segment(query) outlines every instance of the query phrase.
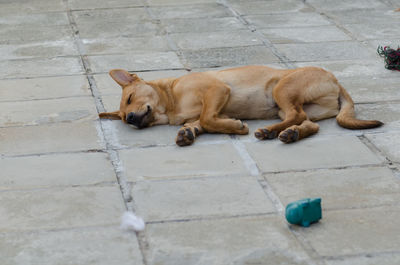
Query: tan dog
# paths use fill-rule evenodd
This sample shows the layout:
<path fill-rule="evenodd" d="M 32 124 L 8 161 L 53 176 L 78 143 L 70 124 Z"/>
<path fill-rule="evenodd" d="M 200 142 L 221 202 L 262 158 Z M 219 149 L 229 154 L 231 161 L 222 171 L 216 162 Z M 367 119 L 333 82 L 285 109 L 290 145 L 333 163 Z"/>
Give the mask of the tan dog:
<path fill-rule="evenodd" d="M 111 70 L 110 75 L 122 88 L 122 96 L 119 110 L 111 113 L 99 113 L 100 118 L 119 119 L 139 129 L 160 124 L 183 125 L 176 138 L 176 143 L 180 146 L 191 145 L 195 138 L 204 132 L 215 133 L 240 134 L 248 134 L 248 126 L 239 119 L 268 119 L 280 117 L 282 122 L 256 130 L 255 135 L 259 140 L 278 138 L 283 142 L 288 143 L 296 141 L 316 133 L 319 127 L 314 121 L 335 117 L 340 126 L 351 129 L 362 129 L 380 127 L 383 123 L 375 120 L 367 121 L 355 119 L 354 104 L 350 96 L 338 82 L 334 75 L 320 68 L 308 67 L 286 70 L 275 69 L 263 66 L 246 66 L 231 69 L 188 74 L 178 78 L 165 78 L 152 81 L 144 81 L 136 75 L 120 69 Z"/>

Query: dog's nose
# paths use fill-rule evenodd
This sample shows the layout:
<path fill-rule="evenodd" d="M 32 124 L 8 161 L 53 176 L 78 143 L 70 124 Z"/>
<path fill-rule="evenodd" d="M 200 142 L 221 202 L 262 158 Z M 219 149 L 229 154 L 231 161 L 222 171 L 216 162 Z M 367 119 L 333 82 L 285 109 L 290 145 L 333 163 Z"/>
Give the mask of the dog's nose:
<path fill-rule="evenodd" d="M 126 118 L 127 119 L 127 123 L 131 124 L 137 127 L 140 127 L 143 116 L 139 116 L 134 113 L 135 112 L 132 112 L 128 113 L 128 114 Z"/>

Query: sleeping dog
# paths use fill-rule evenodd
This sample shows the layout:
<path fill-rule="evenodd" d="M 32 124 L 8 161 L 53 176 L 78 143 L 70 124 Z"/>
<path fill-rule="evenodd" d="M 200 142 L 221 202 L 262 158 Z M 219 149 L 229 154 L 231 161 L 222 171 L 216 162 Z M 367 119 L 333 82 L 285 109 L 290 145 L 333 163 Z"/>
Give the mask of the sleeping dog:
<path fill-rule="evenodd" d="M 263 66 L 245 66 L 226 70 L 191 73 L 178 78 L 165 78 L 152 81 L 144 81 L 136 75 L 120 69 L 111 70 L 110 75 L 122 88 L 122 96 L 119 110 L 112 112 L 99 114 L 100 118 L 119 119 L 139 129 L 151 126 L 164 124 L 183 125 L 177 133 L 176 142 L 180 147 L 192 144 L 197 136 L 204 133 L 248 134 L 249 128 L 241 119 L 271 119 L 280 117 L 282 121 L 256 130 L 254 134 L 260 140 L 278 138 L 285 143 L 289 143 L 299 140 L 316 133 L 320 129 L 315 121 L 335 117 L 340 126 L 350 129 L 364 129 L 382 126 L 382 122 L 374 120 L 360 120 L 355 118 L 354 104 L 351 98 L 332 73 L 318 67 L 306 67 L 294 69 L 275 69 Z"/>

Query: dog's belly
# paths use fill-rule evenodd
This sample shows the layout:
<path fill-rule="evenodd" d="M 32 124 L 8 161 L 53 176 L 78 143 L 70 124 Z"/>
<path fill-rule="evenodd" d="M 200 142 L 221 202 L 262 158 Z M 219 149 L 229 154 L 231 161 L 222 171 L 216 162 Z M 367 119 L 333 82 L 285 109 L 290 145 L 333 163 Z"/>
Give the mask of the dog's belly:
<path fill-rule="evenodd" d="M 278 118 L 278 112 L 279 110 L 272 98 L 272 94 L 261 87 L 256 87 L 252 88 L 232 88 L 229 99 L 227 103 L 221 112 L 221 114 L 227 115 L 229 117 L 239 119 L 271 119 Z"/>

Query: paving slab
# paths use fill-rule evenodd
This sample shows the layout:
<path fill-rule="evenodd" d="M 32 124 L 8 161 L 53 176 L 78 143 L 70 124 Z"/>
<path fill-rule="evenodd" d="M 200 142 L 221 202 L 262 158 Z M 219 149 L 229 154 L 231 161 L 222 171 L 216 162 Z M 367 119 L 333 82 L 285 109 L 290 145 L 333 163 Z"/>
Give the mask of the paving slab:
<path fill-rule="evenodd" d="M 247 174 L 247 170 L 244 165 L 241 158 L 237 153 L 233 146 L 229 144 L 214 144 L 210 145 L 198 145 L 192 148 L 184 148 L 177 146 L 160 147 L 138 148 L 120 151 L 120 157 L 124 164 L 126 171 L 127 179 L 134 181 L 142 179 L 157 179 L 169 177 L 206 176 L 218 176 L 240 175 Z"/>
<path fill-rule="evenodd" d="M 277 63 L 279 60 L 272 52 L 271 50 L 263 46 L 250 46 L 246 47 L 220 48 L 213 49 L 187 50 L 181 51 L 185 61 L 185 65 L 191 68 L 204 68 L 226 66 L 236 66 L 254 64 L 264 64 Z"/>
<path fill-rule="evenodd" d="M 388 22 L 384 23 L 377 23 L 377 22 L 365 24 L 349 24 L 343 26 L 349 31 L 359 40 L 381 39 L 390 38 L 398 38 L 398 33 L 400 29 L 400 15 L 398 19 L 393 22 L 389 23 Z"/>
<path fill-rule="evenodd" d="M 91 185 L 106 182 L 116 182 L 117 180 L 112 166 L 105 153 L 67 153 L 63 154 L 17 157 L 4 157 L 0 159 L 0 166 L 2 169 L 0 183 L 0 190 L 7 189 L 30 189 L 43 187 L 66 186 Z"/>
<path fill-rule="evenodd" d="M 43 77 L 48 76 L 67 75 L 83 74 L 84 70 L 79 57 L 61 57 L 57 58 L 43 58 L 24 60 L 25 59 L 14 60 L 0 61 L 0 79 L 11 78 Z"/>
<path fill-rule="evenodd" d="M 317 8 L 323 10 L 336 10 L 369 9 L 376 9 L 380 8 L 387 9 L 387 6 L 382 3 L 378 1 L 370 0 L 359 0 L 351 1 L 341 0 L 333 2 L 334 1 L 324 0 L 312 0 L 308 1 L 308 3 Z"/>
<path fill-rule="evenodd" d="M 360 104 L 356 106 L 356 111 L 359 118 L 364 119 L 376 119 L 381 120 L 385 123 L 389 125 L 392 123 L 395 124 L 399 123 L 400 119 L 400 104 L 396 102 L 380 102 L 373 104 Z"/>
<path fill-rule="evenodd" d="M 108 72 L 112 69 L 118 68 L 122 68 L 130 71 L 153 70 L 179 69 L 184 67 L 179 60 L 178 56 L 173 52 L 143 52 L 139 53 L 131 53 L 127 55 L 104 55 L 88 56 L 90 63 L 92 72 L 97 73 L 101 73 Z"/>
<path fill-rule="evenodd" d="M 353 98 L 354 102 L 361 103 L 387 101 L 400 100 L 400 92 L 399 88 L 400 80 L 400 74 L 398 78 L 370 78 L 366 79 L 362 78 L 340 78 L 339 82 L 341 83 Z"/>
<path fill-rule="evenodd" d="M 400 163 L 400 132 L 387 132 L 389 133 L 373 134 L 367 134 L 366 136 L 378 149 L 382 151 L 384 155 L 388 157 L 391 161 Z"/>
<path fill-rule="evenodd" d="M 307 12 L 300 12 L 295 15 L 291 14 L 281 14 L 259 15 L 252 15 L 244 17 L 246 21 L 258 28 L 284 28 L 301 27 L 318 26 L 329 25 L 331 24 L 327 19 L 320 15 L 315 13 Z"/>
<path fill-rule="evenodd" d="M 66 10 L 66 6 L 64 1 L 60 0 L 37 0 L 33 1 L 22 1 L 17 3 L 14 1 L 2 1 L 0 10 L 0 14 L 22 14 L 50 12 L 58 12 Z"/>
<path fill-rule="evenodd" d="M 78 49 L 75 44 L 71 41 L 64 41 L 52 41 L 34 42 L 26 44 L 13 44 L 1 45 L 0 49 L 0 53 L 2 56 L 2 60 L 24 59 L 35 58 L 50 58 L 64 56 L 73 56 L 79 55 Z"/>
<path fill-rule="evenodd" d="M 297 170 L 313 169 L 363 165 L 380 164 L 383 160 L 374 154 L 355 136 L 334 136 L 330 137 L 311 137 L 289 145 L 283 143 L 278 140 L 264 141 L 259 141 L 245 144 L 250 154 L 257 163 L 260 169 L 264 172 L 279 172 Z"/>
<path fill-rule="evenodd" d="M 120 216 L 124 209 L 124 205 L 119 187 L 120 186 L 115 185 L 108 186 L 65 188 L 60 188 L 26 191 L 4 191 L 0 192 L 0 196 L 2 203 L 0 207 L 0 232 L 11 232 L 42 229 L 56 229 L 104 225 L 118 225 L 120 221 Z"/>
<path fill-rule="evenodd" d="M 291 228 L 303 236 L 320 256 L 333 257 L 345 255 L 352 255 L 385 252 L 399 252 L 400 248 L 400 235 L 393 232 L 398 230 L 400 211 L 398 207 L 378 207 L 380 208 L 347 210 L 339 211 L 324 211 L 323 218 L 319 223 L 313 225 L 306 229 L 295 226 Z"/>
<path fill-rule="evenodd" d="M 241 30 L 239 31 L 232 31 L 210 32 L 182 33 L 170 34 L 170 36 L 180 49 L 189 49 L 191 50 L 212 48 L 231 47 L 244 46 L 261 45 L 262 41 L 258 39 L 257 35 L 253 33 L 248 30 Z"/>
<path fill-rule="evenodd" d="M 70 230 L 15 233 L 1 233 L 0 251 L 3 265 L 35 264 L 52 265 L 56 264 L 75 265 L 79 264 L 92 265 L 101 265 L 118 264 L 125 265 L 132 264 L 139 265 L 143 264 L 141 255 L 137 241 L 134 235 L 127 233 L 121 233 L 117 227 L 91 227 Z"/>
<path fill-rule="evenodd" d="M 39 13 L 28 13 L 20 14 L 12 12 L 6 13 L 1 15 L 0 20 L 0 24 L 3 26 L 13 26 L 22 25 L 27 26 L 31 25 L 42 26 L 52 26 L 69 25 L 69 21 L 68 16 L 66 12 Z M 1 5 L 2 9 L 4 4 L 2 1 Z M 57 1 L 51 1 L 54 3 Z M 19 4 L 15 4 L 16 6 Z"/>
<path fill-rule="evenodd" d="M 374 59 L 363 60 L 363 59 L 348 60 L 328 61 L 301 62 L 294 63 L 299 67 L 308 66 L 316 66 L 321 67 L 327 70 L 332 72 L 339 80 L 343 77 L 372 78 L 370 79 L 378 78 L 380 79 L 385 78 L 397 78 L 399 77 L 397 72 L 385 69 L 384 65 L 384 61 L 376 55 Z"/>
<path fill-rule="evenodd" d="M 150 6 L 162 6 L 167 5 L 165 6 L 174 5 L 180 5 L 178 6 L 185 5 L 199 4 L 210 3 L 214 3 L 217 1 L 215 0 L 188 0 L 183 2 L 180 0 L 147 0 Z"/>
<path fill-rule="evenodd" d="M 232 13 L 220 4 L 212 3 L 204 4 L 183 5 L 163 6 L 153 6 L 149 8 L 152 15 L 155 19 L 183 18 L 204 18 L 219 17 L 223 17 L 232 16 Z"/>
<path fill-rule="evenodd" d="M 147 13 L 145 7 L 136 7 L 132 8 L 127 8 L 109 9 L 87 10 L 77 11 L 71 12 L 79 29 L 81 25 L 96 23 L 98 21 L 109 23 L 111 24 L 116 23 L 133 23 L 138 22 L 144 19 L 148 19 L 150 18 Z"/>
<path fill-rule="evenodd" d="M 267 216 L 263 217 L 256 217 L 214 220 L 205 220 L 189 222 L 182 222 L 158 224 L 149 224 L 146 231 L 148 236 L 149 250 L 147 257 L 150 264 L 185 264 L 189 265 L 194 264 L 198 265 L 215 264 L 289 264 L 303 265 L 308 264 L 309 259 L 300 245 L 284 224 L 282 217 L 272 216 Z"/>
<path fill-rule="evenodd" d="M 396 253 L 378 253 L 374 255 L 372 254 L 368 254 L 355 257 L 341 257 L 334 259 L 328 259 L 324 262 L 328 265 L 374 265 L 378 264 L 383 265 L 390 265 L 398 263 L 400 263 L 400 254 Z"/>
<path fill-rule="evenodd" d="M 52 123 L 71 121 L 85 121 L 97 119 L 97 113 L 93 98 L 91 97 L 77 97 L 75 98 L 69 98 L 45 100 L 24 101 L 8 102 L 0 103 L 0 109 L 3 109 L 0 119 L 0 127 L 31 125 L 38 125 Z"/>
<path fill-rule="evenodd" d="M 281 44 L 282 43 L 302 43 L 315 42 L 338 41 L 351 40 L 351 38 L 342 31 L 335 26 L 313 26 L 315 27 L 282 28 L 278 28 L 264 29 L 260 31 L 265 37 L 273 43 Z"/>
<path fill-rule="evenodd" d="M 290 44 L 276 44 L 277 49 L 286 55 L 290 60 L 297 61 L 327 61 L 359 59 L 371 59 L 376 58 L 375 54 L 366 49 L 361 45 L 357 42 L 353 41 L 339 41 L 335 42 L 324 42 L 312 43 Z"/>
<path fill-rule="evenodd" d="M 367 9 L 345 10 L 331 11 L 327 12 L 327 15 L 332 18 L 339 23 L 343 25 L 346 24 L 361 24 L 368 25 L 372 23 L 379 23 L 377 24 L 386 23 L 389 21 L 395 21 L 399 19 L 399 15 L 391 9 Z"/>
<path fill-rule="evenodd" d="M 96 122 L 89 121 L 91 122 L 83 122 L 63 123 L 51 124 L 36 126 L 10 127 L 4 128 L 0 128 L 0 148 L 2 155 L 15 155 L 38 154 L 53 152 L 62 152 L 81 151 L 97 149 L 101 149 L 103 146 L 99 140 L 96 126 L 98 126 Z"/>
<path fill-rule="evenodd" d="M 90 96 L 91 94 L 89 85 L 86 76 L 80 75 L 78 76 L 68 76 L 52 77 L 40 78 L 18 79 L 0 80 L 0 102 L 5 101 L 32 100 L 69 97 L 84 96 Z"/>
<path fill-rule="evenodd" d="M 147 222 L 152 221 L 180 220 L 185 219 L 222 216 L 230 216 L 268 213 L 275 212 L 274 206 L 262 189 L 260 185 L 254 177 L 228 177 L 187 179 L 183 180 L 155 181 L 141 181 L 134 184 L 132 191 L 137 213 L 144 218 Z"/>
<path fill-rule="evenodd" d="M 367 41 L 367 44 L 371 46 L 370 47 L 376 50 L 378 47 L 379 46 L 386 47 L 384 46 L 389 46 L 392 48 L 396 48 L 399 46 L 400 42 L 400 38 L 390 38 L 392 39 L 377 40 L 373 40 Z"/>
<path fill-rule="evenodd" d="M 160 36 L 154 36 L 150 37 L 121 38 L 95 39 L 83 39 L 82 42 L 85 50 L 85 54 L 91 54 L 89 55 L 100 54 L 112 54 L 137 53 L 141 51 L 166 51 L 170 50 L 169 46 L 165 38 Z"/>
<path fill-rule="evenodd" d="M 109 38 L 132 37 L 130 38 L 141 36 L 150 36 L 159 35 L 163 32 L 159 22 L 154 20 L 146 19 L 148 20 L 143 19 L 139 21 L 126 23 L 122 21 L 120 22 L 115 22 L 111 23 L 106 21 L 100 20 L 94 21 L 89 21 L 79 25 L 79 37 L 84 38 L 91 39 L 96 38 L 100 39 Z"/>
<path fill-rule="evenodd" d="M 106 112 L 112 112 L 118 110 L 119 110 L 120 106 L 121 96 L 121 87 L 110 90 L 111 91 L 113 91 L 113 94 L 107 95 L 102 96 L 102 102 Z"/>
<path fill-rule="evenodd" d="M 264 1 L 241 1 L 237 2 L 235 1 L 231 3 L 232 8 L 242 15 L 268 14 L 273 13 L 281 13 L 298 12 L 305 7 L 305 3 L 294 0 L 281 1 L 276 0 L 266 2 Z"/>
<path fill-rule="evenodd" d="M 96 85 L 102 95 L 121 95 L 121 87 L 107 74 L 95 74 L 94 78 L 96 82 Z M 179 77 L 188 73 L 188 71 L 182 70 L 168 70 L 166 71 L 158 71 L 140 72 L 136 73 L 139 77 L 146 81 L 157 80 L 155 79 L 174 77 Z M 119 103 L 115 106 L 119 107 Z"/>
<path fill-rule="evenodd" d="M 27 44 L 31 42 L 46 41 L 57 41 L 63 43 L 63 41 L 73 41 L 72 35 L 73 35 L 70 25 L 64 25 L 56 26 L 28 24 L 29 25 L 14 25 L 2 26 L 0 29 L 0 44 Z"/>
<path fill-rule="evenodd" d="M 214 31 L 212 32 L 239 30 L 246 29 L 246 26 L 242 23 L 235 17 L 223 17 L 219 18 L 207 18 L 206 20 L 203 18 L 183 18 L 165 19 L 161 20 L 161 23 L 165 28 L 167 32 L 172 33 L 197 32 L 195 33 Z"/>
<path fill-rule="evenodd" d="M 74 0 L 69 0 L 68 5 L 71 10 L 93 9 L 103 9 L 108 8 L 112 9 L 134 7 L 142 7 L 144 6 L 143 1 L 139 0 L 112 0 L 108 1 L 88 0 L 84 1 Z"/>
<path fill-rule="evenodd" d="M 318 197 L 322 198 L 322 205 L 323 209 L 344 209 L 373 207 L 387 205 L 396 205 L 400 198 L 398 191 L 400 187 L 400 180 L 393 175 L 392 171 L 384 167 L 369 167 L 365 168 L 352 168 L 336 170 L 324 170 L 275 174 L 268 174 L 264 175 L 265 178 L 284 205 L 300 199 L 312 197 Z"/>

